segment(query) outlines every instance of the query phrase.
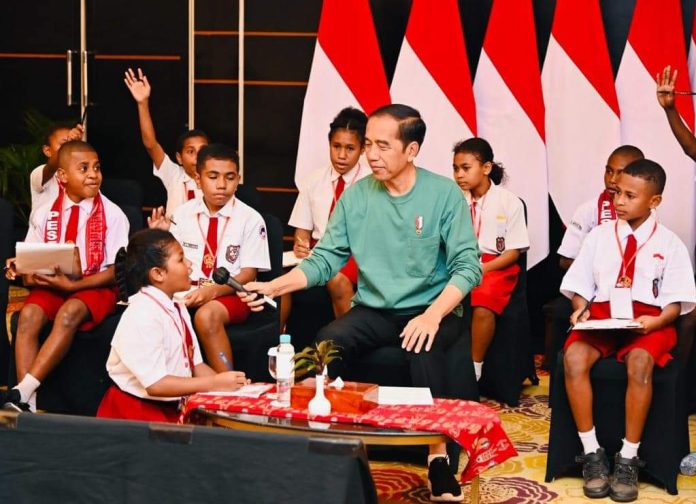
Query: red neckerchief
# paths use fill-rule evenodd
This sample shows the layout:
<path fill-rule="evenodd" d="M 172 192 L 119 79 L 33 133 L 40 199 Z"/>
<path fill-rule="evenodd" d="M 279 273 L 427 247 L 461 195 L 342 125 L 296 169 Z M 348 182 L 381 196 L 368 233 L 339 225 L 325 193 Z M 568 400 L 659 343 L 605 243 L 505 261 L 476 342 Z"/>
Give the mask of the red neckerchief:
<path fill-rule="evenodd" d="M 597 205 L 598 209 L 597 220 L 598 225 L 602 224 L 606 222 L 613 221 L 617 219 L 613 201 L 613 196 L 608 190 L 604 190 L 599 196 Z"/>
<path fill-rule="evenodd" d="M 105 253 L 106 217 L 105 217 L 104 206 L 99 192 L 94 198 L 92 211 L 84 227 L 85 231 L 85 239 L 87 267 L 82 269 L 85 276 L 91 275 L 99 272 L 100 266 L 104 259 Z M 59 193 L 49 212 L 45 227 L 44 240 L 47 243 L 60 243 L 62 232 L 63 203 L 65 194 L 63 187 L 59 185 Z"/>

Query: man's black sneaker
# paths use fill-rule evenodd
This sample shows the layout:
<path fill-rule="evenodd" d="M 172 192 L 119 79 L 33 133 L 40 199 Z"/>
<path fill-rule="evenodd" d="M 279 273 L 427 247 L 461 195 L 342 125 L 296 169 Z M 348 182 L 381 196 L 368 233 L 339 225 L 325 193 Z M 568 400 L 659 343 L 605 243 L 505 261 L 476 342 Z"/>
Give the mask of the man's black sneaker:
<path fill-rule="evenodd" d="M 614 469 L 611 480 L 610 497 L 613 501 L 620 502 L 631 502 L 637 499 L 638 495 L 638 477 L 639 469 L 645 466 L 645 462 L 635 457 L 629 459 L 621 457 L 620 453 L 616 453 Z"/>
<path fill-rule="evenodd" d="M 464 497 L 461 488 L 450 467 L 447 457 L 443 456 L 434 459 L 430 462 L 428 472 L 428 486 L 431 493 L 430 500 L 436 502 L 461 502 Z"/>
<path fill-rule="evenodd" d="M 21 402 L 21 397 L 20 393 L 18 389 L 13 388 L 8 390 L 0 390 L 0 409 L 19 409 L 25 412 L 29 412 L 30 408 L 28 403 Z"/>
<path fill-rule="evenodd" d="M 582 470 L 584 483 L 583 484 L 583 491 L 585 496 L 591 498 L 602 498 L 607 496 L 610 491 L 609 466 L 604 448 L 599 448 L 596 452 L 582 455 L 576 457 L 576 462 L 584 464 Z"/>

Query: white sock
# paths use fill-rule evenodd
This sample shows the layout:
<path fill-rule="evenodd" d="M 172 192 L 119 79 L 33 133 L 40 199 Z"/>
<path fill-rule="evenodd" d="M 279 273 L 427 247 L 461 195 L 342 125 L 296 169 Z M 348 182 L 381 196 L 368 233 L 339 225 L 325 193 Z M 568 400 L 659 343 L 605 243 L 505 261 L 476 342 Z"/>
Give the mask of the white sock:
<path fill-rule="evenodd" d="M 481 377 L 482 373 L 483 361 L 479 362 L 473 362 L 476 379 L 476 381 L 479 381 Z"/>
<path fill-rule="evenodd" d="M 24 377 L 14 388 L 19 390 L 22 402 L 29 402 L 31 397 L 39 387 L 41 383 L 34 376 L 27 372 Z"/>
<path fill-rule="evenodd" d="M 37 396 L 36 392 L 32 393 L 32 394 L 27 402 L 29 404 L 29 408 L 31 412 L 36 412 L 36 406 Z"/>
<path fill-rule="evenodd" d="M 622 447 L 620 451 L 620 455 L 622 458 L 631 459 L 634 457 L 637 457 L 640 444 L 640 442 L 636 443 L 629 442 L 624 437 Z"/>
<path fill-rule="evenodd" d="M 584 454 L 595 453 L 600 447 L 596 435 L 595 427 L 593 425 L 592 429 L 586 432 L 578 432 L 578 434 L 582 443 L 583 447 Z"/>
<path fill-rule="evenodd" d="M 441 454 L 432 454 L 428 455 L 427 461 L 428 465 L 429 466 L 434 459 L 443 457 L 447 459 L 448 465 L 449 463 L 449 458 L 447 454 L 443 453 Z"/>

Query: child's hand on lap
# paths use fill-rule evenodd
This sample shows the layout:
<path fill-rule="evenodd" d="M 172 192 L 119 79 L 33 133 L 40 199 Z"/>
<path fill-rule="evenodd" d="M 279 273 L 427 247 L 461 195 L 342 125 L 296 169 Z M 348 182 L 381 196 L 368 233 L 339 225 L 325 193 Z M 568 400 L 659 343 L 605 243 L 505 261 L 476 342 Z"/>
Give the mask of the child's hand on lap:
<path fill-rule="evenodd" d="M 636 318 L 636 322 L 639 322 L 641 324 L 641 328 L 634 329 L 634 332 L 637 332 L 641 334 L 647 334 L 654 331 L 659 330 L 662 326 L 659 317 L 654 316 L 650 316 L 644 315 Z"/>
<path fill-rule="evenodd" d="M 216 286 L 204 286 L 194 290 L 188 294 L 184 298 L 184 302 L 187 307 L 198 307 L 210 301 L 214 300 L 217 296 L 216 292 L 217 288 Z"/>
<path fill-rule="evenodd" d="M 74 281 L 64 274 L 60 268 L 56 265 L 55 270 L 55 275 L 34 274 L 32 278 L 37 285 L 55 290 L 66 292 L 72 292 L 74 287 Z"/>
<path fill-rule="evenodd" d="M 213 377 L 215 390 L 236 390 L 250 383 L 250 379 L 247 379 L 244 372 L 236 371 L 229 371 L 225 372 L 219 373 Z"/>

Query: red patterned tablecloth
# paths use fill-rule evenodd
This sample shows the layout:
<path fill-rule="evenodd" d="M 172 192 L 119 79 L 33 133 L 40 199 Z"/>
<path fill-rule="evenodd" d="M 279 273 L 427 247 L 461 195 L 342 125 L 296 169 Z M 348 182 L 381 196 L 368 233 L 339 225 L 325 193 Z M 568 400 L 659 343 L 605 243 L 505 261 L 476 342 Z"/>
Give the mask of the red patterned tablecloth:
<path fill-rule="evenodd" d="M 450 399 L 434 399 L 434 406 L 379 406 L 364 414 L 355 414 L 333 413 L 328 416 L 314 416 L 312 420 L 362 424 L 387 428 L 396 428 L 420 431 L 437 432 L 445 435 L 462 446 L 469 456 L 468 462 L 461 475 L 461 481 L 466 482 L 487 469 L 517 455 L 515 448 L 505 432 L 497 413 L 488 407 L 476 402 Z M 201 407 L 211 410 L 219 410 L 288 418 L 307 419 L 309 415 L 306 409 L 281 408 L 271 405 L 271 400 L 263 396 L 259 399 L 238 397 L 202 395 L 195 394 L 189 397 L 183 406 L 181 421 L 186 422 L 191 412 Z"/>

